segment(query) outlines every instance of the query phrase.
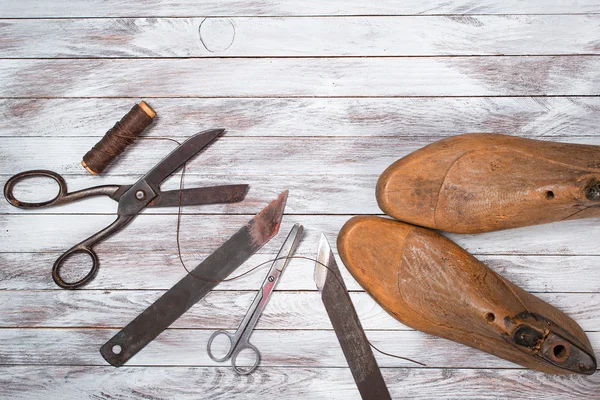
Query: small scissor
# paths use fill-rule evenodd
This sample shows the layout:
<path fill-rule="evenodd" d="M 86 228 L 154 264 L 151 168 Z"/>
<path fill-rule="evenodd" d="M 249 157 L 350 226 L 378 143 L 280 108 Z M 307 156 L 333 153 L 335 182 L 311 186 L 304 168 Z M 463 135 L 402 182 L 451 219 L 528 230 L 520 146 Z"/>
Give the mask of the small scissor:
<path fill-rule="evenodd" d="M 77 289 L 89 282 L 96 274 L 99 264 L 97 255 L 93 249 L 95 245 L 122 229 L 141 211 L 147 207 L 165 207 L 183 205 L 197 205 L 238 202 L 244 199 L 249 185 L 230 185 L 179 190 L 161 192 L 160 184 L 203 148 L 225 131 L 221 129 L 200 132 L 191 137 L 179 146 L 133 185 L 102 185 L 68 193 L 66 183 L 62 176 L 54 172 L 46 170 L 32 170 L 19 173 L 9 179 L 4 188 L 4 195 L 8 202 L 17 208 L 30 209 L 67 203 L 94 196 L 105 195 L 118 202 L 118 217 L 113 223 L 68 250 L 55 261 L 52 271 L 52 277 L 57 285 L 66 289 Z M 13 188 L 19 181 L 32 177 L 47 177 L 55 180 L 60 188 L 58 194 L 54 199 L 38 203 L 21 202 L 13 196 Z M 92 260 L 92 268 L 86 276 L 75 282 L 68 282 L 62 279 L 60 272 L 63 261 L 75 253 L 88 253 Z"/>
<path fill-rule="evenodd" d="M 241 323 L 235 333 L 232 334 L 227 331 L 221 330 L 216 331 L 211 335 L 207 344 L 207 351 L 209 356 L 213 361 L 222 362 L 231 358 L 232 366 L 235 372 L 242 375 L 246 375 L 252 373 L 258 366 L 260 362 L 260 353 L 256 347 L 248 341 L 272 292 L 283 270 L 289 262 L 289 258 L 292 254 L 299 241 L 303 228 L 300 224 L 295 224 L 286 239 L 270 269 L 258 293 Z M 230 346 L 228 351 L 223 357 L 218 358 L 213 355 L 212 348 L 213 340 L 220 335 L 224 335 L 230 340 Z M 236 360 L 240 352 L 247 349 L 251 350 L 255 356 L 255 363 L 248 369 L 243 369 L 237 366 Z"/>

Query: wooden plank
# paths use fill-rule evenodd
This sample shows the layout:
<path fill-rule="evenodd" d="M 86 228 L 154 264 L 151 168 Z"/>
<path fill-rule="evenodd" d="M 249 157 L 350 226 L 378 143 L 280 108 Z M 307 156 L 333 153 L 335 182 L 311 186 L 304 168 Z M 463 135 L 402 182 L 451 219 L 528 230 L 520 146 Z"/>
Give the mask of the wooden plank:
<path fill-rule="evenodd" d="M 517 0 L 487 0 L 475 2 L 467 0 L 459 0 L 451 2 L 440 0 L 407 0 L 399 3 L 393 0 L 371 2 L 336 0 L 324 2 L 316 0 L 302 1 L 296 0 L 292 1 L 262 0 L 250 2 L 242 2 L 234 0 L 221 0 L 197 2 L 193 0 L 175 0 L 167 2 L 153 2 L 151 8 L 147 4 L 131 1 L 121 0 L 108 3 L 96 0 L 77 1 L 73 0 L 64 1 L 58 0 L 28 0 L 19 2 L 3 2 L 0 6 L 0 17 L 5 18 L 83 17 L 154 16 L 152 17 L 175 16 L 181 17 L 202 15 L 209 16 L 259 15 L 264 16 L 299 15 L 304 16 L 335 15 L 396 15 L 419 14 L 519 14 L 586 13 L 600 12 L 600 6 L 594 0 L 551 0 L 543 2 L 524 2 Z"/>
<path fill-rule="evenodd" d="M 600 293 L 600 274 L 597 273 L 600 260 L 599 256 L 546 256 L 478 255 L 477 258 L 488 265 L 494 270 L 526 290 L 533 292 L 567 292 Z M 166 290 L 173 286 L 185 273 L 174 250 L 163 250 L 157 249 L 148 253 L 127 252 L 122 253 L 100 254 L 101 266 L 98 277 L 87 285 L 84 290 L 137 290 L 141 289 L 154 290 Z M 59 290 L 52 280 L 50 274 L 51 267 L 60 253 L 0 253 L 0 265 L 6 266 L 0 269 L 0 290 Z M 313 276 L 314 264 L 311 260 L 293 259 L 290 263 L 277 286 L 278 290 L 315 290 Z M 255 290 L 262 282 L 269 264 L 236 280 L 219 284 L 217 290 Z M 237 276 L 273 258 L 273 254 L 258 254 L 238 269 L 233 276 Z M 348 289 L 353 291 L 362 290 L 346 270 L 338 257 L 338 263 Z M 317 249 L 305 248 L 303 244 L 299 251 L 308 257 L 314 257 Z M 206 256 L 199 254 L 184 256 L 194 266 L 193 258 L 201 259 Z M 331 242 L 335 242 L 334 237 L 330 237 Z"/>
<path fill-rule="evenodd" d="M 346 400 L 361 400 L 349 368 L 259 368 L 250 376 L 238 376 L 228 367 L 157 367 L 147 368 L 125 367 L 116 368 L 108 366 L 95 367 L 43 366 L 0 366 L 0 396 L 13 399 L 50 398 L 77 399 L 143 398 L 164 399 L 196 399 L 200 397 L 217 400 L 271 398 Z M 597 399 L 597 389 L 600 384 L 600 373 L 589 376 L 559 376 L 543 374 L 531 370 L 481 369 L 443 369 L 383 368 L 382 373 L 393 398 L 407 398 L 425 400 L 440 398 L 456 400 L 494 400 L 500 398 L 513 398 L 538 400 L 542 392 L 545 397 L 572 400 Z"/>
<path fill-rule="evenodd" d="M 0 363 L 4 365 L 58 365 L 105 366 L 106 362 L 97 350 L 116 333 L 116 329 L 56 329 L 36 328 L 32 329 L 0 329 Z M 366 331 L 368 339 L 381 350 L 425 363 L 428 368 L 522 368 L 510 362 L 480 351 L 448 340 L 430 336 L 418 331 L 377 331 Z M 347 363 L 333 330 L 259 330 L 254 332 L 250 340 L 261 352 L 261 365 L 265 367 L 346 367 Z M 206 351 L 206 344 L 213 330 L 193 329 L 168 329 L 130 360 L 127 366 L 222 366 L 210 359 Z M 422 369 L 418 364 L 374 352 L 380 367 L 411 367 Z M 593 347 L 598 348 L 600 344 L 600 332 L 589 332 L 588 336 Z M 215 351 L 224 350 L 215 346 Z"/>
<path fill-rule="evenodd" d="M 597 239 L 600 233 L 597 219 L 582 219 L 481 234 L 466 235 L 445 234 L 472 254 L 553 255 L 600 255 L 600 245 Z M 24 214 L 0 216 L 0 252 L 53 252 L 64 251 L 113 221 L 116 217 L 112 215 L 57 215 Z M 167 254 L 176 254 L 176 215 L 140 215 L 121 232 L 96 246 L 101 261 L 118 253 L 145 253 L 157 251 Z M 204 255 L 213 251 L 251 218 L 247 215 L 189 215 L 181 218 L 180 240 L 182 251 L 190 265 L 194 266 L 203 259 Z M 312 215 L 286 215 L 283 220 L 280 233 L 260 250 L 260 254 L 276 254 L 292 224 L 297 223 L 304 225 L 305 232 L 297 254 L 315 256 L 320 235 L 324 233 L 333 242 L 343 224 L 348 220 L 350 216 Z"/>
<path fill-rule="evenodd" d="M 0 20 L 0 35 L 12 39 L 0 42 L 0 58 L 156 57 L 202 57 L 343 56 L 427 56 L 450 55 L 521 55 L 598 54 L 600 50 L 596 39 L 600 34 L 600 15 L 582 15 L 452 16 L 400 17 L 366 16 L 339 18 L 335 17 L 239 18 L 168 18 L 82 19 L 30 20 Z"/>
<path fill-rule="evenodd" d="M 530 137 L 567 136 L 593 136 L 600 123 L 600 97 L 490 97 L 482 98 L 295 98 L 212 99 L 182 98 L 177 99 L 157 98 L 147 100 L 158 113 L 157 121 L 144 132 L 144 136 L 166 136 L 181 138 L 204 129 L 222 127 L 227 129 L 226 136 L 373 136 L 444 137 L 469 132 L 495 132 Z M 0 107 L 3 111 L 0 121 L 0 136 L 101 136 L 136 103 L 134 99 L 0 99 Z"/>
<path fill-rule="evenodd" d="M 381 214 L 374 195 L 374 189 L 378 175 L 319 175 L 315 176 L 291 175 L 252 176 L 244 175 L 209 176 L 189 174 L 184 180 L 184 188 L 215 186 L 229 184 L 249 184 L 250 188 L 245 200 L 241 203 L 182 207 L 181 211 L 185 214 L 252 214 L 272 200 L 284 189 L 288 189 L 294 195 L 289 197 L 285 211 L 290 214 L 319 214 L 323 213 L 346 214 Z M 104 197 L 94 197 L 60 207 L 25 210 L 13 206 L 6 201 L 0 199 L 0 214 L 44 213 L 63 214 L 74 213 L 97 214 L 116 213 L 117 203 Z M 29 179 L 15 186 L 15 196 L 22 201 L 46 201 L 56 196 L 58 189 L 54 181 L 41 179 Z M 138 180 L 141 176 L 93 176 L 82 171 L 85 175 L 70 176 L 67 181 L 69 191 L 105 184 L 131 184 Z M 177 206 L 164 208 L 146 208 L 144 214 L 170 214 L 177 213 Z M 163 185 L 162 190 L 179 190 L 180 180 L 178 176 Z M 6 178 L 0 175 L 0 183 Z M 353 202 L 348 202 L 347 198 L 352 198 Z"/>
<path fill-rule="evenodd" d="M 314 178 L 326 175 L 370 175 L 372 180 L 395 161 L 426 145 L 440 139 L 435 137 L 423 138 L 397 137 L 374 137 L 370 138 L 336 137 L 303 138 L 299 137 L 264 137 L 259 139 L 247 137 L 228 138 L 225 134 L 187 163 L 186 175 L 222 176 L 227 175 L 236 176 L 272 176 L 276 175 L 292 177 L 301 175 Z M 2 151 L 0 155 L 0 170 L 5 177 L 25 170 L 36 169 L 48 169 L 63 175 L 90 176 L 80 165 L 83 155 L 97 142 L 98 138 L 44 138 L 32 137 L 22 138 L 10 137 L 2 139 Z M 134 179 L 143 175 L 176 147 L 176 143 L 160 140 L 145 140 L 138 143 L 113 162 L 110 169 L 104 172 L 102 176 L 121 175 L 130 176 Z M 553 138 L 553 141 L 596 145 L 600 145 L 600 137 L 581 137 Z M 168 184 L 179 185 L 179 177 L 174 176 Z M 285 185 L 280 190 L 287 189 Z"/>
<path fill-rule="evenodd" d="M 483 96 L 596 95 L 600 89 L 600 78 L 596 72 L 600 67 L 600 58 L 593 56 L 509 56 L 505 57 L 342 58 L 168 59 L 89 59 L 67 60 L 0 60 L 0 97 L 51 97 L 260 97 L 433 96 Z"/>
<path fill-rule="evenodd" d="M 211 175 L 324 175 L 379 174 L 397 159 L 431 142 L 436 139 L 386 138 L 290 138 L 286 137 L 264 138 L 229 138 L 223 135 L 187 164 L 186 177 L 196 174 Z M 0 171 L 4 174 L 12 174 L 31 169 L 48 169 L 63 174 L 88 175 L 80 164 L 82 157 L 98 141 L 97 137 L 75 139 L 69 138 L 10 138 L 2 139 L 2 152 L 0 156 Z M 178 145 L 164 140 L 146 140 L 139 142 L 111 164 L 111 168 L 102 175 L 121 174 L 142 176 Z M 590 137 L 579 140 L 590 144 L 600 143 L 600 139 Z M 573 137 L 568 141 L 579 141 Z M 176 185 L 177 178 L 170 183 Z"/>
<path fill-rule="evenodd" d="M 25 291 L 16 296 L 14 291 L 0 291 L 0 302 L 3 312 L 0 328 L 35 328 L 48 327 L 71 328 L 92 326 L 98 328 L 121 328 L 154 302 L 164 291 L 129 290 L 125 291 Z M 333 329 L 315 286 L 311 292 L 277 291 L 273 294 L 258 324 L 256 329 L 326 330 Z M 210 293 L 171 326 L 174 328 L 213 329 L 236 330 L 256 295 L 255 291 L 218 291 Z M 600 331 L 600 293 L 542 293 L 535 295 L 569 315 L 586 331 Z M 388 314 L 364 291 L 350 294 L 364 329 L 369 330 L 411 330 Z"/>

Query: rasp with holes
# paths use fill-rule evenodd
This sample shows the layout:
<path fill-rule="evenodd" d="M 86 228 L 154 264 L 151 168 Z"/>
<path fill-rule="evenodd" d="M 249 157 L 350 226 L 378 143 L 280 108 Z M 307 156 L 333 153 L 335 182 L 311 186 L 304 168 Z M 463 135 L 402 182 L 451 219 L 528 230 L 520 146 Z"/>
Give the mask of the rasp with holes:
<path fill-rule="evenodd" d="M 391 398 L 359 319 L 349 296 L 327 239 L 322 234 L 320 242 L 315 270 L 314 279 L 333 327 L 360 393 L 363 399 L 385 400 Z"/>
<path fill-rule="evenodd" d="M 131 322 L 101 347 L 100 352 L 107 362 L 115 366 L 121 366 L 153 340 L 223 280 L 240 266 L 252 255 L 272 238 L 278 231 L 285 207 L 288 191 L 282 193 L 214 252 Z"/>

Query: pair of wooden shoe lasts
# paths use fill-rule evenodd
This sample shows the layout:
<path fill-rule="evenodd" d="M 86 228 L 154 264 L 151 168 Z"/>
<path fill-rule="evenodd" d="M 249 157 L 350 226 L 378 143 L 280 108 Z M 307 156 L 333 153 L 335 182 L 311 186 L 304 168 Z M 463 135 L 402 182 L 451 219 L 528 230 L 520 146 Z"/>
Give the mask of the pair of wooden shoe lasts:
<path fill-rule="evenodd" d="M 588 338 L 580 326 L 567 315 L 500 276 L 453 242 L 428 228 L 457 233 L 477 233 L 571 219 L 600 216 L 600 146 L 555 143 L 496 134 L 467 134 L 435 142 L 395 162 L 380 177 L 377 186 L 377 200 L 383 212 L 400 221 L 376 217 L 354 217 L 345 224 L 338 237 L 338 249 L 341 259 L 354 277 L 379 304 L 401 322 L 415 329 L 476 348 L 529 368 L 552 374 L 593 374 L 596 369 L 596 360 Z"/>

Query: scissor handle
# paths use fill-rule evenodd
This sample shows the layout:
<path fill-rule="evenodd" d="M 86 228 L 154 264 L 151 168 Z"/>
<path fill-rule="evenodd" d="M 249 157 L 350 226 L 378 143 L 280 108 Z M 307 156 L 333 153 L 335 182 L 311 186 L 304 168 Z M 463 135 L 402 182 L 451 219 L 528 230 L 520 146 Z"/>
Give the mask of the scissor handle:
<path fill-rule="evenodd" d="M 4 196 L 9 203 L 16 207 L 24 209 L 29 209 L 53 205 L 59 202 L 67 193 L 67 186 L 63 177 L 57 173 L 47 170 L 32 170 L 19 173 L 11 177 L 6 183 L 4 187 Z M 58 183 L 59 190 L 58 194 L 52 199 L 47 201 L 35 203 L 25 202 L 20 201 L 14 197 L 13 190 L 14 186 L 20 181 L 35 177 L 46 177 L 54 180 Z"/>
<path fill-rule="evenodd" d="M 210 337 L 207 344 L 207 352 L 209 356 L 213 361 L 218 362 L 222 362 L 227 360 L 231 357 L 235 347 L 237 339 L 235 334 L 232 334 L 224 330 L 219 330 L 214 332 Z M 218 358 L 213 354 L 212 349 L 212 344 L 214 339 L 220 335 L 225 335 L 229 339 L 230 343 L 229 349 L 226 354 L 222 358 Z"/>
<path fill-rule="evenodd" d="M 112 197 L 116 193 L 126 187 L 117 185 L 104 185 L 92 187 L 69 193 L 67 187 L 65 180 L 62 176 L 55 172 L 47 170 L 32 170 L 19 173 L 11 177 L 6 183 L 4 187 L 4 195 L 8 202 L 16 207 L 24 209 L 29 209 L 62 204 L 73 201 L 79 200 L 84 198 L 103 195 Z M 22 180 L 35 177 L 50 178 L 57 182 L 59 189 L 58 194 L 52 199 L 47 201 L 35 203 L 25 202 L 15 199 L 13 191 L 15 185 Z"/>
<path fill-rule="evenodd" d="M 99 266 L 98 256 L 91 246 L 87 245 L 83 242 L 64 252 L 55 262 L 52 269 L 52 277 L 55 283 L 62 288 L 67 289 L 76 289 L 86 284 L 95 277 Z M 62 265 L 67 258 L 78 253 L 85 253 L 91 256 L 92 262 L 92 266 L 88 274 L 81 279 L 75 282 L 68 282 L 61 278 L 60 272 Z"/>
<path fill-rule="evenodd" d="M 235 372 L 241 375 L 247 375 L 253 372 L 258 366 L 260 362 L 260 353 L 255 346 L 248 342 L 240 342 L 236 348 L 232 356 L 232 366 Z M 243 351 L 248 349 L 255 353 L 255 361 L 253 365 L 246 369 L 240 368 L 237 364 L 237 358 L 239 354 Z"/>
<path fill-rule="evenodd" d="M 121 229 L 133 219 L 136 215 L 119 215 L 117 219 L 110 225 L 71 248 L 63 254 L 55 261 L 52 271 L 52 277 L 57 285 L 65 289 L 76 289 L 88 283 L 95 275 L 99 266 L 98 258 L 93 248 L 96 244 L 107 238 Z M 81 279 L 75 282 L 68 282 L 61 278 L 60 271 L 65 260 L 77 253 L 85 253 L 90 255 L 92 259 L 92 267 L 87 275 Z"/>

